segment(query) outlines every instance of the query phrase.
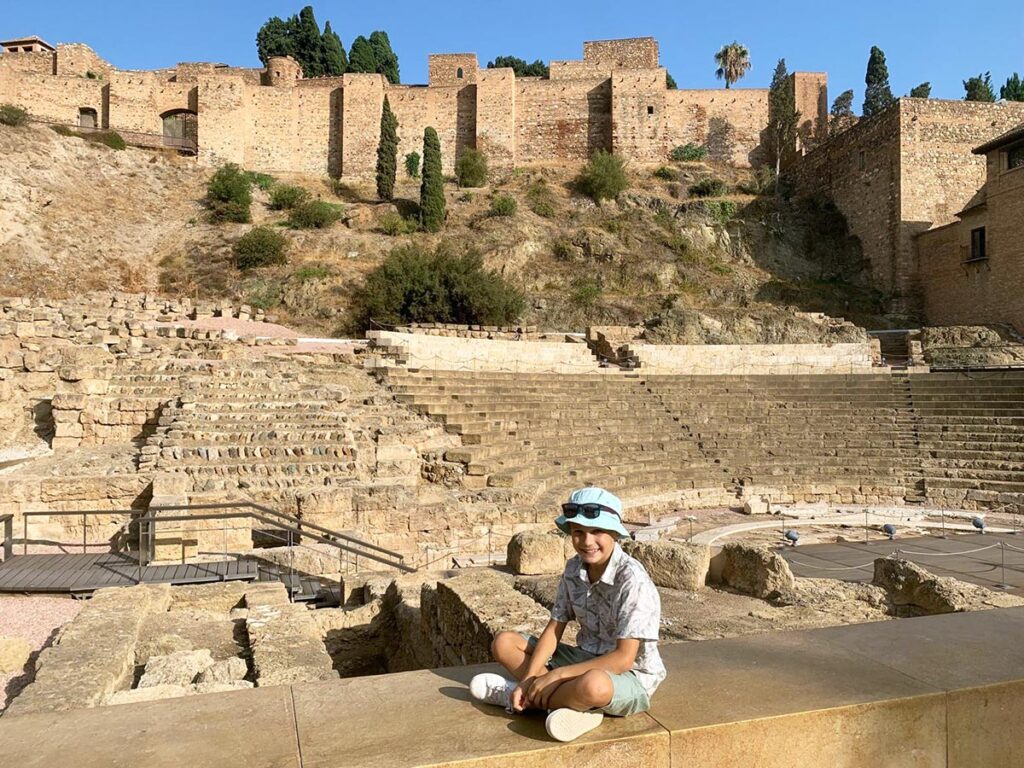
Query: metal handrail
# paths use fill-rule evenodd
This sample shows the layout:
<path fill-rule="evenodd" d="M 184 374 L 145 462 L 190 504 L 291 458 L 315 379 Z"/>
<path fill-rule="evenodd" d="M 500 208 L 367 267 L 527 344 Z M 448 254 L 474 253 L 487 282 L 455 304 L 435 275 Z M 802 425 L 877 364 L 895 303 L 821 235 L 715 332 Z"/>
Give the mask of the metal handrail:
<path fill-rule="evenodd" d="M 59 126 L 80 134 L 95 133 L 116 133 L 122 137 L 127 144 L 147 148 L 158 148 L 165 147 L 199 155 L 198 138 L 168 136 L 162 133 L 156 133 L 109 127 L 105 128 L 97 126 L 93 127 L 34 117 L 30 117 L 30 122 L 53 126 Z"/>
<path fill-rule="evenodd" d="M 155 544 L 155 537 L 151 529 L 151 524 L 158 523 L 248 518 L 260 521 L 278 529 L 309 538 L 357 556 L 361 555 L 369 559 L 406 572 L 413 572 L 417 570 L 407 565 L 401 560 L 387 559 L 374 554 L 356 549 L 329 538 L 311 533 L 303 529 L 286 525 L 272 518 L 250 511 L 233 513 L 198 515 L 160 516 L 150 516 L 138 518 L 133 521 L 140 524 L 140 539 L 139 554 L 140 568 L 144 564 L 143 560 Z M 142 545 L 145 537 L 146 547 Z"/>
<path fill-rule="evenodd" d="M 86 539 L 88 531 L 84 521 L 87 516 L 114 515 L 133 515 L 142 514 L 144 510 L 132 509 L 126 510 L 60 510 L 38 511 L 27 511 L 22 513 L 23 523 L 23 555 L 27 554 L 28 542 L 28 518 L 40 516 L 83 516 L 82 546 L 84 554 L 88 545 Z M 118 533 L 134 521 L 128 520 L 120 526 L 114 534 Z"/>
<path fill-rule="evenodd" d="M 3 537 L 2 548 L 5 562 L 9 561 L 13 556 L 13 514 L 0 515 L 0 521 L 3 525 Z"/>

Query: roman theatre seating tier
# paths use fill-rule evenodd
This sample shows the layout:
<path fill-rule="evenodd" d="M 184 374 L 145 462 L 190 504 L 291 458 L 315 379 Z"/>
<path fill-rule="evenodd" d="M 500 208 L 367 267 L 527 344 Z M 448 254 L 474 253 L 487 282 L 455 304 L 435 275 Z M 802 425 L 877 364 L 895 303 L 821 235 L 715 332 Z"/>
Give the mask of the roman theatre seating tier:
<path fill-rule="evenodd" d="M 628 502 L 675 491 L 695 505 L 757 491 L 779 502 L 826 500 L 845 503 L 897 503 L 932 501 L 981 508 L 1021 502 L 1024 435 L 1024 371 L 983 380 L 962 374 L 901 374 L 713 376 L 617 374 L 589 375 L 448 371 L 412 371 L 391 368 L 386 377 L 398 399 L 462 437 L 463 447 L 448 451 L 447 458 L 466 463 L 469 478 L 483 485 L 532 487 L 538 495 L 554 498 L 573 486 L 599 482 L 621 493 Z"/>

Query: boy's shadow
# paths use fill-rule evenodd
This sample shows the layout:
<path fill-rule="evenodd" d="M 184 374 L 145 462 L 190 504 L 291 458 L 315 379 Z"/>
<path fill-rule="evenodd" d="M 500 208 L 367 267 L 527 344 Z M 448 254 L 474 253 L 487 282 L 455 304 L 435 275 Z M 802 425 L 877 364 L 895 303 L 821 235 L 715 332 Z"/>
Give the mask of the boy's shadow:
<path fill-rule="evenodd" d="M 545 712 L 538 710 L 532 710 L 523 714 L 511 714 L 496 706 L 484 704 L 473 700 L 467 686 L 441 686 L 438 691 L 446 697 L 468 703 L 481 713 L 489 717 L 507 720 L 507 726 L 508 730 L 518 735 L 536 740 L 556 743 L 547 733 L 544 724 Z M 458 677 L 441 674 L 444 670 L 433 670 L 436 674 L 461 681 Z"/>

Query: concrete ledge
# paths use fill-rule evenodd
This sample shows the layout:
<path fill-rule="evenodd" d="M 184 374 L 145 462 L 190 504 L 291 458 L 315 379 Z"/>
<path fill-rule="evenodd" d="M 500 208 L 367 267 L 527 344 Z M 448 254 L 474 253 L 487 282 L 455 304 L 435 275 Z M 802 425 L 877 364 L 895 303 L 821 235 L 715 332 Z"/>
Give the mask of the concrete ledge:
<path fill-rule="evenodd" d="M 1024 718 L 1024 608 L 959 614 L 666 646 L 663 653 L 669 673 L 648 714 L 607 721 L 572 745 L 547 739 L 541 715 L 518 717 L 469 701 L 466 685 L 473 674 L 493 666 L 463 667 L 291 685 L 133 705 L 0 718 L 0 737 L 6 761 L 21 768 L 74 764 L 79 768 L 119 765 L 178 768 L 184 760 L 195 768 L 240 764 L 256 768 L 378 766 L 490 766 L 517 764 L 536 766 L 687 766 L 691 768 L 745 764 L 762 768 L 840 766 L 847 768 L 957 768 L 1020 765 L 1024 754 L 1024 735 L 1014 726 Z"/>

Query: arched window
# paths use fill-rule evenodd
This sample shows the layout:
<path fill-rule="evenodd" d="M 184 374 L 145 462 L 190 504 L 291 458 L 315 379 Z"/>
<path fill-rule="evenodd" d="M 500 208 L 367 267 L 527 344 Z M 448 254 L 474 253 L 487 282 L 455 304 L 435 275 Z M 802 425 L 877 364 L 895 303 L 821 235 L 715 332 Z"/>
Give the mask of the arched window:
<path fill-rule="evenodd" d="M 459 67 L 456 74 L 457 79 L 463 79 L 464 77 L 464 73 L 463 68 Z"/>
<path fill-rule="evenodd" d="M 97 111 L 93 108 L 83 107 L 78 109 L 78 124 L 80 128 L 88 130 L 98 128 Z"/>
<path fill-rule="evenodd" d="M 164 141 L 165 146 L 174 147 L 179 149 L 195 151 L 197 147 L 198 132 L 197 127 L 197 114 L 189 110 L 179 109 L 166 112 L 161 115 Z"/>

